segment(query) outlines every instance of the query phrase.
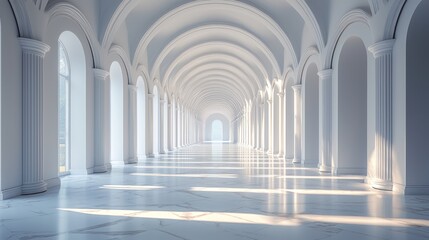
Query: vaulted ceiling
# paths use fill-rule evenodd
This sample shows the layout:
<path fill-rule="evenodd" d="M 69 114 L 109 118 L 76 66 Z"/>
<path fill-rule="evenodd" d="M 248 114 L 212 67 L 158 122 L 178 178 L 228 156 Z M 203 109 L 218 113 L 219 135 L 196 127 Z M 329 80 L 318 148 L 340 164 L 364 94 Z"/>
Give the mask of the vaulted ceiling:
<path fill-rule="evenodd" d="M 201 115 L 220 112 L 227 116 L 230 120 L 241 111 L 247 102 L 254 100 L 258 93 L 270 91 L 274 83 L 284 81 L 289 69 L 297 69 L 304 54 L 310 48 L 322 52 L 341 19 L 349 11 L 357 8 L 371 15 L 370 3 L 379 0 L 244 0 L 118 0 L 97 0 L 96 4 L 99 11 L 96 28 L 101 46 L 107 50 L 113 45 L 120 45 L 126 52 L 133 67 L 143 66 L 148 74 L 149 81 L 159 81 L 165 91 L 177 98 Z M 50 0 L 51 4 L 60 0 Z"/>

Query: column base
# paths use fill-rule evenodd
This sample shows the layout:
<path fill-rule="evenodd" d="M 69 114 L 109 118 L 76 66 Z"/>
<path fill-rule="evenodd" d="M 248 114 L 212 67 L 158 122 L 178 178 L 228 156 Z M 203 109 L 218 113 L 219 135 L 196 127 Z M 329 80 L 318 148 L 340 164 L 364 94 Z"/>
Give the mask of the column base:
<path fill-rule="evenodd" d="M 21 193 L 24 195 L 26 195 L 40 193 L 47 191 L 47 186 L 46 182 L 42 180 L 42 181 L 37 182 L 35 183 L 23 184 L 21 187 Z"/>
<path fill-rule="evenodd" d="M 324 173 L 330 173 L 331 171 L 331 167 L 324 165 L 320 165 L 319 168 L 319 172 Z"/>
<path fill-rule="evenodd" d="M 112 164 L 109 162 L 105 164 L 106 167 L 108 171 L 111 171 L 112 167 Z"/>
<path fill-rule="evenodd" d="M 103 173 L 108 171 L 108 169 L 106 165 L 104 163 L 103 165 L 95 166 L 94 165 L 93 172 L 94 173 Z"/>
<path fill-rule="evenodd" d="M 155 155 L 152 153 L 150 153 L 146 155 L 148 159 L 149 158 L 155 158 Z"/>
<path fill-rule="evenodd" d="M 293 163 L 300 164 L 301 163 L 301 159 L 294 158 L 292 162 Z"/>
<path fill-rule="evenodd" d="M 393 183 L 391 181 L 381 180 L 383 179 L 372 178 L 368 178 L 367 181 L 370 185 L 372 188 L 380 190 L 391 191 L 393 190 Z"/>
<path fill-rule="evenodd" d="M 129 158 L 125 164 L 134 164 L 138 162 L 138 158 Z"/>

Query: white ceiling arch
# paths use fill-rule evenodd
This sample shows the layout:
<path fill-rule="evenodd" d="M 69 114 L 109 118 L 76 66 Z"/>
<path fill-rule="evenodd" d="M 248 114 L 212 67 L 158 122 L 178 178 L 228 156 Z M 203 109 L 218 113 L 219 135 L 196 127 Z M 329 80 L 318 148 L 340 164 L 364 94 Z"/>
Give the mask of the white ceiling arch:
<path fill-rule="evenodd" d="M 270 51 L 276 56 L 276 58 L 282 67 L 286 56 L 290 56 L 290 60 L 295 67 L 298 63 L 296 55 L 289 38 L 278 24 L 266 14 L 258 9 L 250 5 L 236 1 L 216 0 L 210 1 L 196 1 L 182 5 L 166 14 L 160 18 L 145 32 L 140 37 L 138 32 L 133 33 L 137 35 L 134 39 L 140 39 L 137 45 L 130 43 L 130 52 L 134 58 L 134 64 L 143 60 L 150 69 L 154 64 L 156 58 L 169 43 L 175 38 L 197 26 L 220 23 L 239 28 L 251 33 L 262 41 L 265 45 L 270 47 Z"/>
<path fill-rule="evenodd" d="M 288 68 L 297 68 L 303 49 L 307 49 L 309 42 L 302 42 L 303 35 L 309 37 L 305 29 L 312 29 L 313 40 L 309 43 L 321 50 L 324 46 L 324 38 L 315 17 L 306 0 L 206 0 L 202 1 L 182 0 L 118 0 L 112 5 L 116 5 L 116 10 L 107 9 L 105 18 L 110 18 L 109 22 L 100 23 L 99 38 L 103 39 L 102 46 L 109 46 L 117 42 L 124 43 L 116 33 L 126 33 L 129 54 L 133 67 L 144 68 L 151 80 L 157 79 L 170 96 L 174 95 L 197 112 L 205 111 L 207 106 L 222 106 L 223 110 L 236 114 L 261 91 L 267 91 L 274 82 L 285 77 Z"/>
<path fill-rule="evenodd" d="M 230 91 L 234 91 L 234 94 L 235 98 L 240 99 L 246 99 L 248 96 L 241 88 L 238 84 L 234 83 L 231 83 L 231 80 L 226 78 L 218 77 L 212 77 L 210 78 L 205 78 L 204 81 L 196 80 L 193 81 L 193 84 L 184 91 L 184 94 L 188 96 L 197 96 L 199 91 L 204 88 L 213 88 L 213 85 L 216 86 L 216 84 L 223 88 L 228 90 L 228 92 Z M 190 97 L 189 97 L 189 99 L 194 99 Z"/>
<path fill-rule="evenodd" d="M 159 74 L 162 79 L 165 72 L 163 69 L 167 68 L 180 62 L 180 58 L 193 51 L 201 51 L 214 45 L 218 45 L 216 51 L 223 50 L 228 47 L 231 50 L 239 49 L 244 54 L 248 56 L 252 55 L 253 60 L 259 62 L 265 68 L 269 78 L 274 78 L 282 75 L 281 67 L 280 64 L 270 50 L 262 41 L 251 34 L 238 28 L 224 25 L 210 25 L 206 26 L 202 26 L 191 30 L 183 34 L 172 41 L 168 44 L 158 57 L 151 71 L 152 76 Z M 222 35 L 218 33 L 222 31 Z M 199 45 L 199 49 L 195 47 Z"/>
<path fill-rule="evenodd" d="M 237 77 L 236 80 L 242 82 L 244 81 L 246 86 L 249 86 L 252 92 L 257 92 L 256 91 L 261 88 L 266 84 L 264 82 L 260 82 L 266 79 L 263 74 L 263 72 L 259 72 L 257 68 L 255 69 L 251 67 L 255 67 L 242 61 L 238 58 L 234 56 L 218 53 L 212 53 L 214 54 L 200 56 L 195 58 L 182 66 L 172 73 L 176 73 L 171 75 L 170 74 L 171 78 L 167 79 L 165 83 L 167 87 L 172 90 L 179 89 L 182 82 L 186 81 L 189 76 L 197 71 L 197 69 L 203 69 L 207 71 L 214 69 L 220 72 L 222 71 L 234 73 Z"/>
<path fill-rule="evenodd" d="M 189 71 L 188 71 L 180 76 L 184 77 L 178 77 L 176 86 L 173 89 L 179 92 L 184 90 L 182 86 L 186 87 L 187 82 L 193 79 L 197 79 L 207 77 L 213 74 L 223 76 L 234 81 L 234 84 L 241 84 L 241 91 L 248 92 L 250 97 L 256 93 L 258 89 L 253 87 L 249 82 L 252 82 L 248 80 L 249 76 L 240 69 L 239 69 L 231 65 L 226 64 L 222 63 L 211 63 L 209 64 L 204 64 Z"/>

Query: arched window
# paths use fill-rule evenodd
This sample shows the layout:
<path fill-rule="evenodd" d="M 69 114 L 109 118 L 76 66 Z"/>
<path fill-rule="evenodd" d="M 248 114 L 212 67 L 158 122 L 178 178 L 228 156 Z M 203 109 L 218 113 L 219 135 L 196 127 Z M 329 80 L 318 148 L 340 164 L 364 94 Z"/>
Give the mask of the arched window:
<path fill-rule="evenodd" d="M 87 78 L 86 71 L 86 62 L 85 53 L 82 44 L 75 34 L 69 31 L 65 31 L 58 37 L 58 114 L 58 154 L 59 176 L 71 173 L 87 173 L 87 138 L 86 91 Z"/>
<path fill-rule="evenodd" d="M 58 41 L 58 47 L 59 45 L 58 54 L 58 120 L 58 137 L 59 171 L 60 175 L 67 174 L 70 168 L 70 116 L 70 63 L 68 55 L 66 49 L 61 41 Z"/>
<path fill-rule="evenodd" d="M 214 120 L 212 123 L 211 140 L 216 142 L 223 141 L 223 125 L 222 121 L 218 120 Z"/>

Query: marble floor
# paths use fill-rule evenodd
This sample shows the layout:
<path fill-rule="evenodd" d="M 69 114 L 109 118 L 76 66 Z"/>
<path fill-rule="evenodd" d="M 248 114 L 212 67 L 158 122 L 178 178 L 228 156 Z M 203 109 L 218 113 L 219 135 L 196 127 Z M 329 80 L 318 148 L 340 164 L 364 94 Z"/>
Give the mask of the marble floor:
<path fill-rule="evenodd" d="M 24 240 L 39 239 L 70 239 L 185 240 L 238 240 L 345 239 L 349 240 L 380 239 L 408 239 L 412 240 L 429 239 L 429 196 L 403 196 L 368 188 L 362 176 L 334 176 L 319 173 L 315 167 L 298 165 L 273 158 L 245 147 L 225 144 L 205 144 L 192 146 L 154 159 L 146 159 L 134 165 L 114 166 L 111 173 L 82 176 L 71 175 L 63 178 L 61 187 L 41 194 L 20 197 L 0 202 L 0 239 L 20 239 Z"/>

